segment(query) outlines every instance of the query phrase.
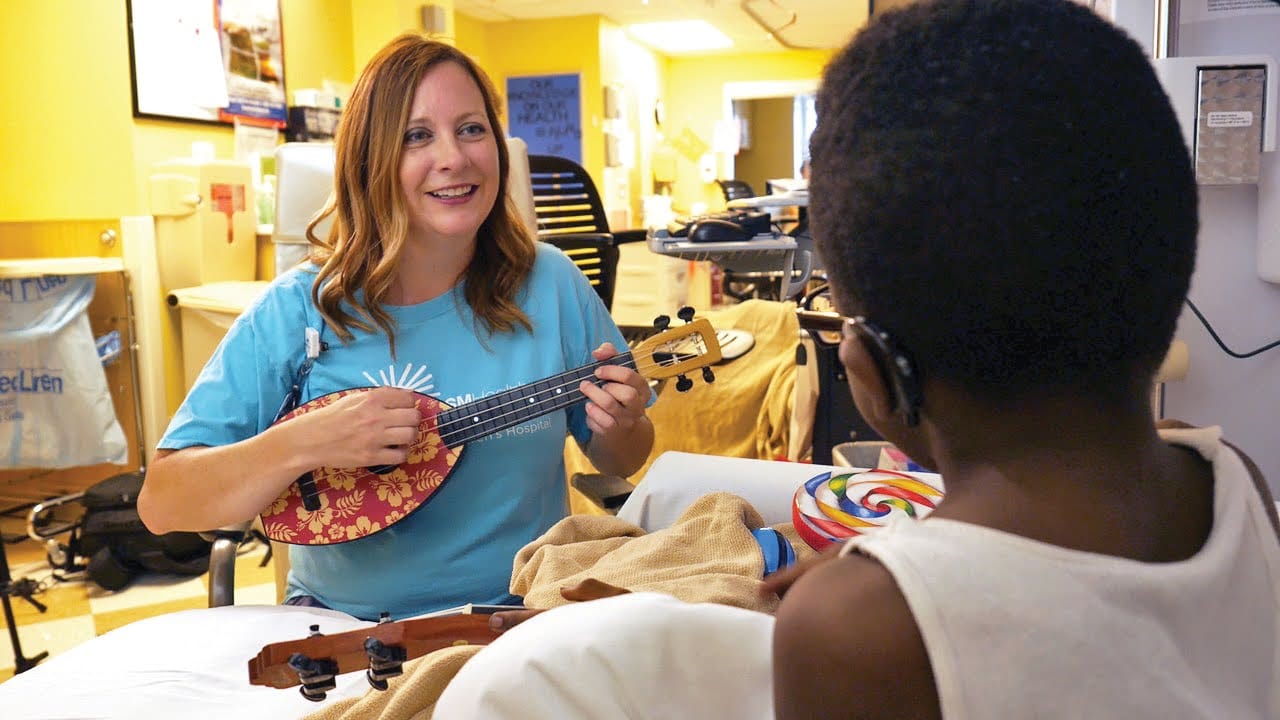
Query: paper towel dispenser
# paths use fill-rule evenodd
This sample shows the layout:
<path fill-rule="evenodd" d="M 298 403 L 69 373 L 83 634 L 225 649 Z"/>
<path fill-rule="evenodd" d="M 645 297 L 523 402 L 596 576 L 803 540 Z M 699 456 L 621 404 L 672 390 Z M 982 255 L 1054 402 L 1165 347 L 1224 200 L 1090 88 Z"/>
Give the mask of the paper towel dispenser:
<path fill-rule="evenodd" d="M 1241 55 L 1235 56 L 1173 57 L 1153 60 L 1156 72 L 1170 98 L 1195 164 L 1197 182 L 1202 185 L 1257 184 L 1257 274 L 1267 282 L 1280 283 L 1280 155 L 1277 151 L 1277 117 L 1280 112 L 1280 73 L 1276 59 L 1269 55 Z"/>
<path fill-rule="evenodd" d="M 1198 183 L 1212 185 L 1257 183 L 1260 177 L 1261 153 L 1276 151 L 1276 117 L 1278 110 L 1277 86 L 1280 76 L 1275 59 L 1268 55 L 1242 55 L 1236 56 L 1175 57 L 1154 59 L 1155 70 L 1169 96 L 1195 164 Z"/>

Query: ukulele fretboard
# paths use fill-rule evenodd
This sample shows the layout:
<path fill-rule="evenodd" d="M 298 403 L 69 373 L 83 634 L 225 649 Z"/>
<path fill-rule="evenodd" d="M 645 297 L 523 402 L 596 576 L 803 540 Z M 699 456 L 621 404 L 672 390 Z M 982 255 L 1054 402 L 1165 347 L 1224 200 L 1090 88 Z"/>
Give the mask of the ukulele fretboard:
<path fill-rule="evenodd" d="M 440 413 L 437 418 L 438 433 L 446 446 L 454 447 L 515 426 L 521 423 L 570 406 L 585 399 L 578 386 L 585 380 L 599 386 L 604 382 L 594 377 L 595 369 L 607 364 L 635 368 L 635 361 L 630 351 L 526 385 L 496 394 Z"/>

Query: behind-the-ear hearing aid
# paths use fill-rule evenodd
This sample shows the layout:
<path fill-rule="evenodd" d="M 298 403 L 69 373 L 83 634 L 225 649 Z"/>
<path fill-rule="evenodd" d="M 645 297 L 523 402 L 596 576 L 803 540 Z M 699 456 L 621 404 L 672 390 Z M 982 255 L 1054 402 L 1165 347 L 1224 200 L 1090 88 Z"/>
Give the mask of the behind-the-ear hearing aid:
<path fill-rule="evenodd" d="M 901 414 L 904 422 L 909 428 L 919 425 L 919 414 L 923 401 L 922 385 L 915 365 L 908 354 L 899 348 L 890 335 L 862 317 L 847 319 L 846 324 L 864 341 L 891 395 L 892 409 Z"/>

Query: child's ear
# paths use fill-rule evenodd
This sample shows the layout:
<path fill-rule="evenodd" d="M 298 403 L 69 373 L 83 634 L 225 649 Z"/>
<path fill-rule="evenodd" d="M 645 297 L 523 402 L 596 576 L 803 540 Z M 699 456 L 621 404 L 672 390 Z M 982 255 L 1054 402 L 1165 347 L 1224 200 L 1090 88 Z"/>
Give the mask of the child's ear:
<path fill-rule="evenodd" d="M 874 427 L 880 427 L 895 419 L 895 399 L 891 388 L 879 363 L 861 338 L 855 336 L 842 338 L 839 351 L 839 357 L 846 370 L 849 385 L 855 404 L 865 420 Z"/>

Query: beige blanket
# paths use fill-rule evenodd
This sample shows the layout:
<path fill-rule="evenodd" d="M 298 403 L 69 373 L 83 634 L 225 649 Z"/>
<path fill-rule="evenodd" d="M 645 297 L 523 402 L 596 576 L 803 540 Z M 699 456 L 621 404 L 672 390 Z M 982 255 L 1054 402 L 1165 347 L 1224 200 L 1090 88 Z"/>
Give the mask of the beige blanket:
<path fill-rule="evenodd" d="M 524 596 L 527 607 L 550 608 L 568 603 L 559 594 L 560 588 L 591 577 L 633 591 L 663 592 L 688 602 L 714 602 L 765 612 L 773 611 L 778 600 L 759 593 L 764 563 L 761 550 L 751 531 L 761 526 L 760 514 L 743 499 L 727 493 L 713 493 L 700 498 L 669 528 L 646 534 L 640 527 L 611 516 L 571 516 L 561 521 L 540 538 L 522 549 L 514 559 L 511 592 Z M 388 691 L 368 693 L 360 698 L 336 702 L 309 716 L 307 720 L 425 720 L 447 683 L 480 647 L 468 646 L 437 651 L 405 664 L 403 675 L 390 680 Z M 787 524 L 774 527 L 789 538 L 799 559 L 814 553 Z"/>

